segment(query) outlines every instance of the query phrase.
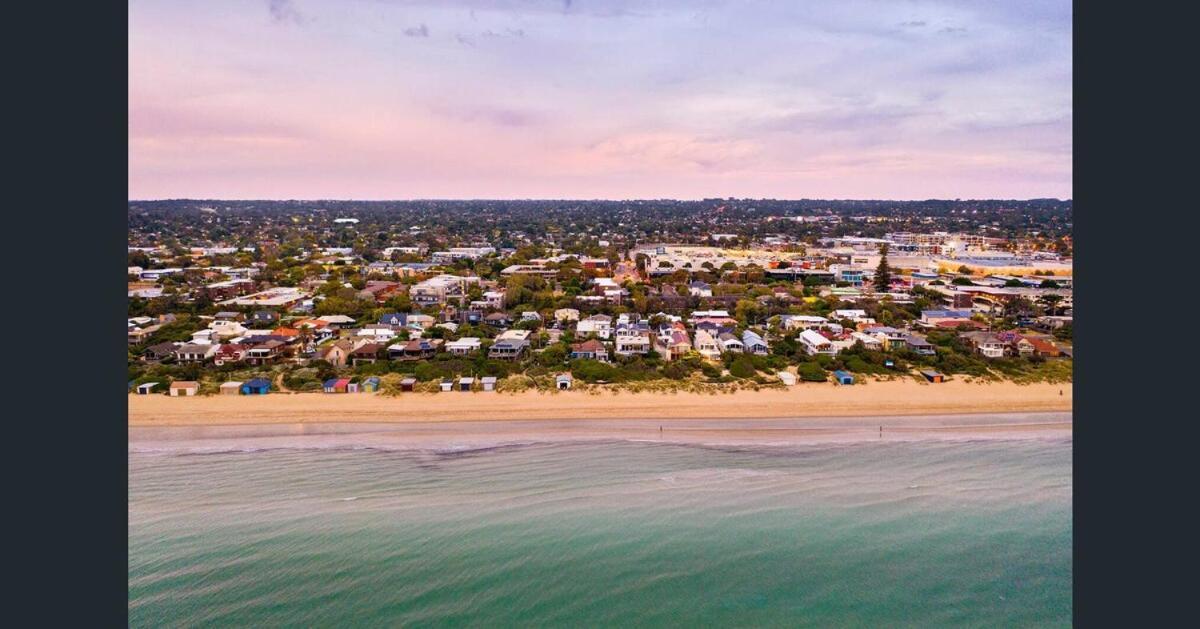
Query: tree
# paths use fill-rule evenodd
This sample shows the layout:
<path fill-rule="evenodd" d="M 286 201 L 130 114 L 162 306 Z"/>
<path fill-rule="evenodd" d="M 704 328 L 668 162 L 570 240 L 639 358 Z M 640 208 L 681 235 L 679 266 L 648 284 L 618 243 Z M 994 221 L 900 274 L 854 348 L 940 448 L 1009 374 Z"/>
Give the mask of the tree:
<path fill-rule="evenodd" d="M 881 259 L 875 271 L 874 280 L 875 292 L 885 292 L 889 289 L 892 277 L 890 268 L 888 263 L 887 256 L 890 247 L 885 242 L 880 249 Z"/>

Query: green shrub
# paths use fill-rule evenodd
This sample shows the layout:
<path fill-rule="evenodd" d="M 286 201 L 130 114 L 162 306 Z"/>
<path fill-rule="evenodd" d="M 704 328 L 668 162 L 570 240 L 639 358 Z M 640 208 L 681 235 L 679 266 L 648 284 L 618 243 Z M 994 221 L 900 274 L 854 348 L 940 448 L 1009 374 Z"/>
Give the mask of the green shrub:
<path fill-rule="evenodd" d="M 729 368 L 731 375 L 738 378 L 750 378 L 756 375 L 757 371 L 751 358 L 745 354 L 741 354 L 732 362 Z"/>
<path fill-rule="evenodd" d="M 799 365 L 797 371 L 800 380 L 806 382 L 823 382 L 827 381 L 827 372 L 822 368 L 820 364 L 812 362 L 806 362 Z"/>

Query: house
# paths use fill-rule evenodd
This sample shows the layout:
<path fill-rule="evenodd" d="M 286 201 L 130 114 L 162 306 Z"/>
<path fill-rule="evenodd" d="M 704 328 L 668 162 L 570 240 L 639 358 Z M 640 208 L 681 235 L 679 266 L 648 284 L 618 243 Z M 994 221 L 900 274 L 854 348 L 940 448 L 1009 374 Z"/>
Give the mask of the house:
<path fill-rule="evenodd" d="M 235 311 L 220 311 L 214 317 L 216 321 L 227 321 L 240 322 L 245 320 L 243 313 Z"/>
<path fill-rule="evenodd" d="M 878 326 L 865 329 L 865 333 L 875 338 L 880 342 L 882 349 L 890 351 L 900 351 L 906 349 L 908 345 L 909 334 L 901 330 L 887 326 Z"/>
<path fill-rule="evenodd" d="M 823 354 L 832 356 L 836 354 L 837 350 L 833 345 L 830 339 L 815 331 L 810 329 L 803 329 L 797 338 L 800 342 L 808 355 L 816 355 Z"/>
<path fill-rule="evenodd" d="M 161 361 L 167 358 L 174 357 L 176 352 L 180 345 L 179 343 L 171 342 L 166 342 L 153 345 L 145 349 L 142 355 L 142 360 L 153 362 Z"/>
<path fill-rule="evenodd" d="M 1058 357 L 1062 355 L 1061 350 L 1051 341 L 1044 337 L 1032 336 L 1027 335 L 1020 338 L 1017 345 L 1018 352 L 1024 356 L 1033 355 L 1047 357 Z"/>
<path fill-rule="evenodd" d="M 430 358 L 434 355 L 442 343 L 441 339 L 413 339 L 404 343 L 400 343 L 392 345 L 387 348 L 388 357 L 393 360 L 416 360 Z"/>
<path fill-rule="evenodd" d="M 373 280 L 366 283 L 363 290 L 359 291 L 358 296 L 361 299 L 369 299 L 378 304 L 383 304 L 393 297 L 403 294 L 407 291 L 408 286 L 399 282 L 379 280 Z"/>
<path fill-rule="evenodd" d="M 156 382 L 150 382 L 139 385 L 135 388 L 136 394 L 141 395 L 147 395 L 153 393 L 155 389 L 159 388 L 160 383 Z"/>
<path fill-rule="evenodd" d="M 512 317 L 508 313 L 502 312 L 494 312 L 488 314 L 483 317 L 483 323 L 490 326 L 500 328 L 505 328 L 509 326 L 513 323 Z"/>
<path fill-rule="evenodd" d="M 561 308 L 554 311 L 554 318 L 558 323 L 578 322 L 580 315 L 580 311 L 572 308 Z"/>
<path fill-rule="evenodd" d="M 355 348 L 354 343 L 348 339 L 341 339 L 330 343 L 316 347 L 316 349 L 313 359 L 325 361 L 336 367 L 345 367 L 349 362 L 351 353 Z"/>
<path fill-rule="evenodd" d="M 364 338 L 381 343 L 389 341 L 399 335 L 398 331 L 404 328 L 401 326 L 393 326 L 386 324 L 372 324 L 360 328 L 356 331 L 355 336 L 360 338 Z"/>
<path fill-rule="evenodd" d="M 689 285 L 689 294 L 694 297 L 712 297 L 713 295 L 712 287 L 705 282 L 697 280 L 691 282 Z"/>
<path fill-rule="evenodd" d="M 750 330 L 743 331 L 741 341 L 745 352 L 759 355 L 766 355 L 769 351 L 768 345 L 760 335 Z"/>
<path fill-rule="evenodd" d="M 131 345 L 137 345 L 145 342 L 157 331 L 162 327 L 161 323 L 143 328 L 137 327 L 128 328 L 127 333 L 127 342 Z"/>
<path fill-rule="evenodd" d="M 475 379 L 472 377 L 461 377 L 458 381 L 458 390 L 462 392 L 471 392 Z"/>
<path fill-rule="evenodd" d="M 683 357 L 692 350 L 692 343 L 685 329 L 670 329 L 663 333 L 661 331 L 659 337 L 661 350 L 659 352 L 664 360 L 669 361 L 679 359 Z"/>
<path fill-rule="evenodd" d="M 609 353 L 607 347 L 597 339 L 589 339 L 580 343 L 571 344 L 571 351 L 569 357 L 571 360 L 584 359 L 590 359 L 602 362 L 610 362 Z"/>
<path fill-rule="evenodd" d="M 350 382 L 350 379 L 346 378 L 334 379 L 329 379 L 323 383 L 323 389 L 325 393 L 347 393 Z"/>
<path fill-rule="evenodd" d="M 188 396 L 194 396 L 198 393 L 199 387 L 199 383 L 194 381 L 172 381 L 169 386 L 169 394 L 171 397 Z"/>
<path fill-rule="evenodd" d="M 854 378 L 851 373 L 843 370 L 836 370 L 834 373 L 835 382 L 840 385 L 850 385 L 854 384 Z"/>
<path fill-rule="evenodd" d="M 252 364 L 259 365 L 265 364 L 276 360 L 284 356 L 286 352 L 286 343 L 280 340 L 271 339 L 251 345 L 246 352 L 246 361 Z"/>
<path fill-rule="evenodd" d="M 919 355 L 930 356 L 936 355 L 935 347 L 923 337 L 911 334 L 905 336 L 905 342 L 907 349 Z"/>
<path fill-rule="evenodd" d="M 412 377 L 407 377 L 402 379 L 400 383 L 400 387 L 401 391 L 406 392 L 410 392 L 414 391 L 417 380 Z"/>
<path fill-rule="evenodd" d="M 598 338 L 603 339 L 609 339 L 612 331 L 612 316 L 600 314 L 590 316 L 579 321 L 576 327 L 576 333 L 580 336 L 593 335 Z"/>
<path fill-rule="evenodd" d="M 492 359 L 498 359 L 513 360 L 519 358 L 530 347 L 530 343 L 527 339 L 507 338 L 503 338 L 497 337 L 497 341 L 491 346 L 488 353 L 488 357 Z"/>
<path fill-rule="evenodd" d="M 213 357 L 217 350 L 217 346 L 192 343 L 188 343 L 177 348 L 175 354 L 178 361 L 182 363 L 193 362 L 203 362 Z"/>
<path fill-rule="evenodd" d="M 542 322 L 542 316 L 536 311 L 526 311 L 521 314 L 521 321 L 525 321 Z"/>
<path fill-rule="evenodd" d="M 468 355 L 481 349 L 482 345 L 481 339 L 477 337 L 465 337 L 445 343 L 445 349 L 452 354 L 462 356 Z"/>
<path fill-rule="evenodd" d="M 720 359 L 721 350 L 717 340 L 709 333 L 703 330 L 697 330 L 694 337 L 693 345 L 696 351 L 700 353 L 705 358 L 715 360 Z"/>
<path fill-rule="evenodd" d="M 388 313 L 379 317 L 377 323 L 390 326 L 403 327 L 407 325 L 408 319 L 408 315 L 404 313 Z"/>
<path fill-rule="evenodd" d="M 356 366 L 362 364 L 373 363 L 379 360 L 380 356 L 384 351 L 386 346 L 382 343 L 374 342 L 368 342 L 353 350 L 350 354 L 350 358 L 351 364 Z"/>
<path fill-rule="evenodd" d="M 924 369 L 926 370 L 920 370 L 921 375 L 929 382 L 934 383 L 940 383 L 944 381 L 944 375 L 934 370 Z"/>
<path fill-rule="evenodd" d="M 806 330 L 817 329 L 828 325 L 828 320 L 824 317 L 808 315 L 780 315 L 779 319 L 781 327 L 785 330 Z"/>
<path fill-rule="evenodd" d="M 831 318 L 838 320 L 849 320 L 855 323 L 863 323 L 874 324 L 875 320 L 867 315 L 866 311 L 861 309 L 836 309 L 831 314 Z"/>
<path fill-rule="evenodd" d="M 990 358 L 1001 358 L 1009 354 L 1010 348 L 1010 342 L 996 334 L 991 332 L 966 332 L 959 335 L 979 353 L 984 356 Z"/>
<path fill-rule="evenodd" d="M 573 382 L 573 376 L 568 373 L 561 373 L 555 376 L 555 388 L 558 390 L 568 390 L 572 388 Z"/>
<path fill-rule="evenodd" d="M 479 277 L 464 277 L 445 274 L 429 278 L 410 287 L 409 294 L 412 302 L 420 307 L 428 305 L 442 305 L 448 303 L 461 303 L 466 300 L 470 286 L 479 283 Z"/>
<path fill-rule="evenodd" d="M 970 310 L 923 310 L 921 313 L 920 323 L 927 326 L 934 326 L 942 324 L 942 322 L 949 322 L 970 321 L 972 313 Z"/>
<path fill-rule="evenodd" d="M 247 346 L 238 344 L 223 344 L 218 346 L 213 356 L 214 365 L 221 366 L 226 364 L 230 364 L 242 362 L 246 358 Z"/>
<path fill-rule="evenodd" d="M 253 313 L 250 318 L 250 322 L 255 325 L 269 326 L 275 324 L 279 319 L 278 313 L 268 310 L 260 310 Z"/>
<path fill-rule="evenodd" d="M 356 322 L 354 318 L 346 315 L 324 315 L 317 317 L 317 320 L 325 322 L 330 327 L 334 329 L 340 329 L 345 327 L 354 325 Z"/>
<path fill-rule="evenodd" d="M 239 395 L 243 382 L 237 381 L 229 381 L 220 385 L 219 390 L 219 395 Z"/>
<path fill-rule="evenodd" d="M 745 349 L 744 345 L 740 339 L 730 332 L 722 332 L 717 336 L 717 340 L 722 352 L 729 353 L 742 353 Z"/>
<path fill-rule="evenodd" d="M 643 355 L 649 352 L 653 346 L 649 326 L 643 323 L 636 324 L 622 324 L 617 328 L 615 336 L 614 353 L 621 356 L 638 355 Z"/>
<path fill-rule="evenodd" d="M 496 384 L 497 382 L 497 378 L 493 376 L 485 376 L 480 379 L 483 391 L 495 391 Z"/>
<path fill-rule="evenodd" d="M 408 314 L 406 328 L 413 330 L 421 330 L 428 329 L 437 323 L 437 320 L 432 316 L 419 313 Z"/>
<path fill-rule="evenodd" d="M 498 309 L 503 308 L 506 292 L 505 290 L 490 290 L 483 293 L 483 306 L 486 308 Z"/>
<path fill-rule="evenodd" d="M 255 378 L 248 381 L 244 382 L 240 388 L 240 392 L 245 395 L 264 395 L 269 393 L 271 386 L 270 381 L 264 378 Z"/>
<path fill-rule="evenodd" d="M 865 348 L 869 350 L 882 350 L 883 346 L 883 343 L 881 339 L 858 331 L 850 333 L 850 336 L 853 341 L 857 343 L 862 343 Z"/>

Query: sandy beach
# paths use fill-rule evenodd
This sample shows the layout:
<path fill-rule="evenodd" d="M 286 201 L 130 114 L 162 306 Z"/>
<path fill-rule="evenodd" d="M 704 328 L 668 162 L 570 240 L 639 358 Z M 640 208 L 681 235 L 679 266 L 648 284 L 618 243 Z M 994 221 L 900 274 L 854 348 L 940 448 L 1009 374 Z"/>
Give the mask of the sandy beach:
<path fill-rule="evenodd" d="M 161 395 L 129 396 L 128 422 L 130 427 L 173 426 L 211 426 L 289 424 L 420 423 L 543 420 L 638 420 L 671 421 L 705 419 L 749 419 L 854 418 L 976 414 L 1070 412 L 1073 403 L 1071 385 L 949 382 L 929 385 L 905 379 L 842 387 L 829 384 L 799 385 L 786 390 L 744 391 L 726 394 L 599 393 L 573 392 L 500 394 L 495 392 L 415 394 L 390 397 L 374 394 L 274 394 L 262 396 L 169 397 Z"/>

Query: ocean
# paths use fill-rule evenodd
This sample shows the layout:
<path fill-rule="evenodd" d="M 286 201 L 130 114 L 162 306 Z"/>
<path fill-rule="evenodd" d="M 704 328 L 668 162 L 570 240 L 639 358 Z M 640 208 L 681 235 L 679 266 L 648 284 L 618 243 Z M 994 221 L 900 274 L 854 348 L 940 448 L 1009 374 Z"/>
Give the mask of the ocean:
<path fill-rule="evenodd" d="M 746 446 L 612 440 L 415 449 L 344 445 L 321 447 L 158 449 L 129 451 L 129 622 L 132 627 L 265 626 L 521 626 L 1070 626 L 1072 607 L 1072 444 L 1069 437 L 1052 438 L 927 440 Z"/>

